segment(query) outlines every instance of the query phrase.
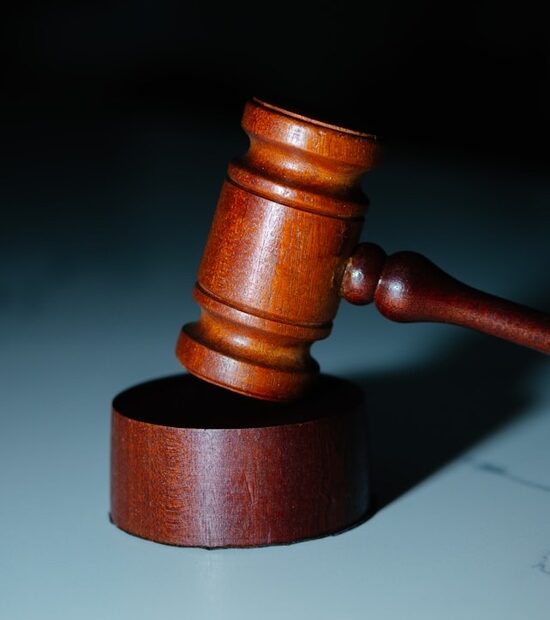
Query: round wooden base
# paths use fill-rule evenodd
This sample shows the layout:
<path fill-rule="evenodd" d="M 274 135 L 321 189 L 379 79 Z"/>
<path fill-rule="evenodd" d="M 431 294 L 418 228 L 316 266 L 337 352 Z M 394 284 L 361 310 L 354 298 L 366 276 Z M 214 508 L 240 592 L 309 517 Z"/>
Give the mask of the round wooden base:
<path fill-rule="evenodd" d="M 295 542 L 341 531 L 366 518 L 368 504 L 366 433 L 362 393 L 354 384 L 323 375 L 315 393 L 297 402 L 286 404 L 263 402 L 235 394 L 185 374 L 140 384 L 114 398 L 112 420 L 111 519 L 116 526 L 132 534 L 158 542 L 182 546 L 217 547 L 244 547 Z"/>

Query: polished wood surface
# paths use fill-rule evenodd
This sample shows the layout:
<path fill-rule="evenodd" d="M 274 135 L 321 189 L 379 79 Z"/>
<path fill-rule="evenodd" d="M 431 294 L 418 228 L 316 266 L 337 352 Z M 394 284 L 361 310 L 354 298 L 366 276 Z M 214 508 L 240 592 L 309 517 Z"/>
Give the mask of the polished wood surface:
<path fill-rule="evenodd" d="M 270 403 L 254 400 L 205 383 L 189 375 L 180 375 L 139 385 L 118 395 L 112 404 L 111 519 L 120 529 L 144 538 L 173 545 L 208 547 L 242 547 L 295 542 L 336 532 L 356 524 L 366 517 L 369 504 L 367 461 L 367 437 L 361 390 L 351 383 L 325 376 L 319 380 L 318 389 L 307 398 L 288 404 Z"/>
<path fill-rule="evenodd" d="M 309 352 L 312 342 L 328 336 L 341 298 L 356 304 L 373 303 L 386 317 L 399 321 L 441 321 L 473 328 L 541 351 L 550 352 L 550 328 L 548 316 L 476 290 L 454 280 L 421 255 L 404 251 L 388 257 L 378 245 L 358 243 L 368 201 L 360 189 L 361 176 L 377 161 L 377 146 L 375 137 L 328 125 L 253 100 L 246 107 L 242 125 L 250 139 L 250 150 L 229 166 L 199 271 L 194 296 L 202 311 L 199 320 L 182 328 L 176 354 L 189 371 L 206 382 L 187 375 L 155 381 L 127 390 L 114 399 L 112 418 L 111 518 L 119 528 L 141 537 L 167 544 L 208 547 L 240 547 L 293 542 L 339 531 L 365 519 L 368 510 L 367 439 L 361 392 L 350 383 L 323 376 Z"/>
<path fill-rule="evenodd" d="M 374 165 L 377 151 L 374 137 L 312 121 L 253 100 L 246 107 L 242 124 L 250 139 L 250 148 L 245 155 L 230 164 L 200 267 L 194 295 L 202 310 L 200 321 L 184 327 L 177 346 L 177 355 L 187 370 L 206 380 L 245 394 L 272 400 L 288 400 L 299 396 L 315 383 L 320 369 L 309 353 L 312 342 L 328 336 L 338 306 L 341 275 L 360 235 L 367 200 L 360 188 L 361 175 Z"/>
<path fill-rule="evenodd" d="M 415 253 L 400 253 L 387 258 L 380 248 L 369 244 L 356 247 L 368 202 L 360 187 L 361 176 L 375 164 L 379 150 L 374 136 L 328 125 L 255 100 L 246 105 L 242 125 L 250 139 L 249 151 L 229 165 L 228 178 L 224 184 L 193 292 L 201 308 L 200 321 L 184 326 L 177 343 L 177 356 L 192 374 L 231 390 L 262 399 L 285 401 L 297 398 L 315 385 L 319 369 L 309 352 L 312 342 L 328 336 L 342 294 L 351 303 L 363 303 L 373 298 L 381 313 L 397 321 L 439 321 L 466 326 L 548 353 L 550 332 L 547 315 L 488 295 L 456 282 Z"/>
<path fill-rule="evenodd" d="M 422 255 L 414 252 L 399 252 L 388 257 L 379 246 L 369 243 L 359 245 L 348 262 L 342 281 L 342 295 L 346 300 L 359 305 L 374 302 L 378 310 L 387 318 L 401 322 L 427 321 L 449 323 L 466 327 L 546 353 L 550 353 L 550 315 L 535 310 L 483 292 L 468 286 L 450 276 Z"/>

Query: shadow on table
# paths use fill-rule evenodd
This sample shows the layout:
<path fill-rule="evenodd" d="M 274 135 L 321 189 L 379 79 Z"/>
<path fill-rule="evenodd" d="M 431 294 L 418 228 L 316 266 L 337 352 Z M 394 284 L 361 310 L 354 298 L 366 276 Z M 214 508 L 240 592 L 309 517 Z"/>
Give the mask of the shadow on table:
<path fill-rule="evenodd" d="M 473 444 L 511 419 L 525 412 L 533 399 L 526 384 L 534 368 L 545 362 L 545 355 L 493 339 L 465 332 L 458 344 L 422 366 L 352 378 L 365 389 L 370 439 L 370 470 L 373 511 L 381 509 Z"/>

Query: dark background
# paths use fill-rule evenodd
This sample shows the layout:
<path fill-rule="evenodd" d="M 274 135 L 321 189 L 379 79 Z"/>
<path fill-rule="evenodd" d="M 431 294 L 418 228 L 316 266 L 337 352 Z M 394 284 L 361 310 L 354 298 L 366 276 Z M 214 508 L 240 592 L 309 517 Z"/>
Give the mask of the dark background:
<path fill-rule="evenodd" d="M 5 135 L 3 145 L 39 139 L 41 133 L 72 131 L 75 123 L 111 128 L 163 119 L 174 123 L 192 121 L 199 126 L 236 121 L 247 98 L 257 95 L 337 123 L 380 134 L 387 141 L 474 151 L 496 157 L 548 161 L 550 39 L 542 10 L 532 3 L 394 1 L 352 3 L 319 1 L 309 6 L 298 2 L 238 3 L 194 3 L 163 0 L 127 3 L 82 1 L 12 3 L 4 9 L 0 29 L 0 116 Z"/>

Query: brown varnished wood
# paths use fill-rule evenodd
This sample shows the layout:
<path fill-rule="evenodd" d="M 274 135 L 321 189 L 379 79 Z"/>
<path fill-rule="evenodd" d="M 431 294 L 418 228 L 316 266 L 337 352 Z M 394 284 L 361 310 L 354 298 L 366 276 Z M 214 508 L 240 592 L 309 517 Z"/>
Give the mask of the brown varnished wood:
<path fill-rule="evenodd" d="M 375 137 L 316 122 L 258 101 L 246 105 L 242 124 L 251 141 L 246 154 L 230 164 L 199 270 L 194 296 L 203 311 L 199 322 L 184 326 L 177 345 L 177 356 L 190 372 L 208 381 L 248 395 L 270 400 L 290 400 L 305 392 L 317 379 L 319 368 L 308 352 L 312 343 L 328 335 L 338 306 L 341 273 L 358 240 L 368 202 L 360 187 L 360 177 L 374 164 L 377 152 Z"/>
<path fill-rule="evenodd" d="M 449 323 L 466 327 L 550 354 L 550 316 L 532 309 L 477 290 L 462 283 L 447 274 L 422 255 L 412 252 L 399 252 L 387 257 L 378 245 L 366 243 L 360 244 L 348 262 L 342 281 L 342 296 L 352 303 L 361 305 L 374 302 L 378 310 L 387 318 L 401 322 L 425 321 Z"/>
<path fill-rule="evenodd" d="M 373 297 L 382 314 L 399 321 L 438 321 L 467 326 L 548 353 L 549 329 L 547 316 L 461 285 L 414 253 L 401 253 L 388 258 L 378 246 L 361 245 L 354 255 L 368 202 L 360 187 L 361 176 L 374 165 L 378 156 L 376 137 L 329 125 L 254 100 L 247 104 L 241 124 L 251 140 L 247 153 L 230 163 L 198 274 L 194 295 L 201 308 L 200 321 L 183 326 L 177 345 L 177 355 L 184 366 L 192 373 L 212 383 L 259 399 L 287 401 L 298 397 L 314 386 L 320 369 L 309 353 L 312 343 L 329 335 L 341 296 L 356 304 Z"/>
<path fill-rule="evenodd" d="M 419 254 L 403 252 L 388 257 L 376 244 L 357 244 L 368 202 L 360 188 L 361 175 L 375 164 L 377 153 L 376 138 L 306 118 L 254 100 L 244 109 L 243 126 L 250 139 L 249 151 L 229 165 L 193 293 L 201 309 L 200 321 L 184 326 L 177 344 L 177 356 L 190 371 L 207 382 L 185 375 L 146 383 L 121 393 L 113 402 L 111 460 L 111 519 L 120 528 L 138 536 L 167 544 L 208 547 L 241 547 L 294 542 L 339 531 L 365 519 L 368 508 L 366 431 L 361 391 L 350 383 L 323 376 L 309 352 L 312 342 L 328 336 L 341 297 L 355 304 L 374 303 L 386 317 L 400 321 L 441 321 L 466 326 L 550 353 L 550 329 L 548 316 L 460 284 Z"/>
<path fill-rule="evenodd" d="M 143 538 L 174 545 L 209 547 L 242 547 L 294 542 L 340 531 L 364 519 L 368 510 L 367 441 L 361 391 L 351 383 L 326 376 L 320 378 L 317 390 L 306 398 L 291 404 L 266 403 L 235 394 L 200 381 L 189 375 L 181 375 L 139 385 L 118 395 L 113 402 L 111 462 L 111 519 L 119 528 Z"/>

